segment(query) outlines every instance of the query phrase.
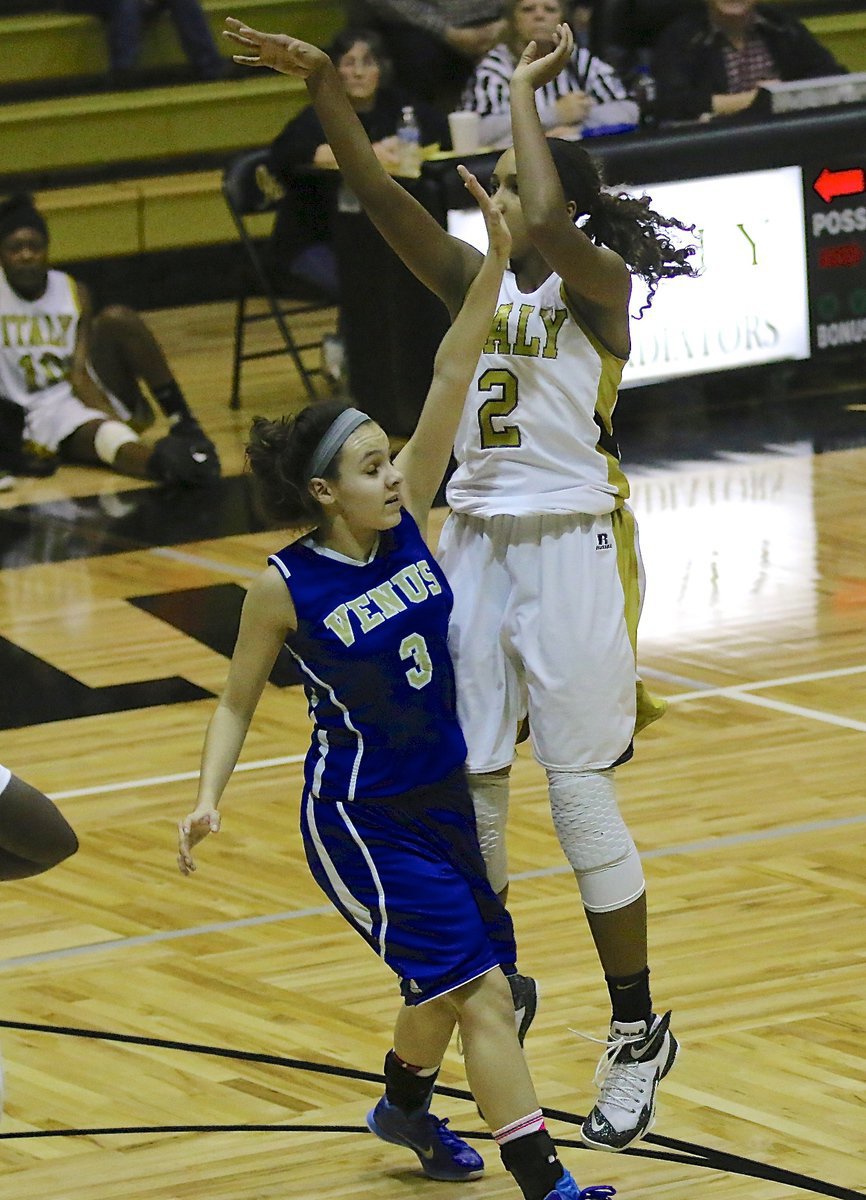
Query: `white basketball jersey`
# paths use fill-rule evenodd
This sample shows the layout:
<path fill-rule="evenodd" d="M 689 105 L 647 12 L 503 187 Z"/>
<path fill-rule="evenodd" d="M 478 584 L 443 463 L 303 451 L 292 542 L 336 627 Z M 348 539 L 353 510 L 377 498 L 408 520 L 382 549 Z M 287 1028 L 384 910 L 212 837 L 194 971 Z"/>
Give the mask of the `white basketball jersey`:
<path fill-rule="evenodd" d="M 455 443 L 456 470 L 447 487 L 447 500 L 454 510 L 483 517 L 501 514 L 559 513 L 604 514 L 618 508 L 629 495 L 628 483 L 621 471 L 611 423 L 624 361 L 605 348 L 568 308 L 561 278 L 555 272 L 534 292 L 522 293 L 511 270 L 504 273 L 496 314 L 467 396 Z"/>
<path fill-rule="evenodd" d="M 49 270 L 45 293 L 35 301 L 24 300 L 10 287 L 4 273 L 0 270 L 0 394 L 26 408 L 71 395 L 71 386 L 68 379 L 78 332 L 80 305 L 75 280 L 61 271 Z"/>

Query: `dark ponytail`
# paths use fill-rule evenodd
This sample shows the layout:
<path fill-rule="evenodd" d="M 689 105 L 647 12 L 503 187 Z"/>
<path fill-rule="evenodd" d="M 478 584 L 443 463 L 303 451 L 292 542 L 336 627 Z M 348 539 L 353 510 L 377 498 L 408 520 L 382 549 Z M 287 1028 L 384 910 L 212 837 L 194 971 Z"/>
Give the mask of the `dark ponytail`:
<path fill-rule="evenodd" d="M 258 417 L 253 419 L 246 451 L 246 459 L 254 478 L 257 498 L 265 514 L 277 523 L 294 527 L 319 525 L 322 515 L 321 507 L 309 490 L 307 468 L 314 451 L 328 428 L 347 405 L 343 400 L 329 400 L 308 406 L 295 416 L 274 420 Z M 326 479 L 336 479 L 339 475 L 339 452 L 321 475 Z"/>
<path fill-rule="evenodd" d="M 634 198 L 626 193 L 605 191 L 599 166 L 579 144 L 561 139 L 547 139 L 566 200 L 575 201 L 578 215 L 588 215 L 581 229 L 596 244 L 605 245 L 620 255 L 631 272 L 644 280 L 650 290 L 639 315 L 649 308 L 659 282 L 664 279 L 683 275 L 694 278 L 699 272 L 690 260 L 697 249 L 692 245 L 676 246 L 665 231 L 675 229 L 685 233 L 694 233 L 694 227 L 661 215 L 652 209 L 650 197 Z"/>

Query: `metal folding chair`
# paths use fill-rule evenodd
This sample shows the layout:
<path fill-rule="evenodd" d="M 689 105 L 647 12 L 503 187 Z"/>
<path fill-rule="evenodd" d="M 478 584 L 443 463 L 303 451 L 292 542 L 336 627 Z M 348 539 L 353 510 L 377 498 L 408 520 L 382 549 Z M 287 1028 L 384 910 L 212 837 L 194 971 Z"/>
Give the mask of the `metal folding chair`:
<path fill-rule="evenodd" d="M 308 299 L 288 300 L 278 295 L 247 222 L 253 215 L 275 211 L 281 197 L 279 186 L 268 186 L 276 183 L 267 171 L 268 149 L 262 148 L 241 153 L 228 164 L 223 174 L 222 191 L 247 257 L 251 278 L 245 277 L 238 296 L 235 318 L 233 362 L 230 408 L 240 408 L 240 383 L 243 362 L 287 353 L 291 359 L 311 401 L 321 398 L 315 380 L 324 374 L 321 363 L 322 338 L 299 342 L 292 329 L 293 320 L 300 315 L 335 307 L 333 301 L 325 297 Z M 281 344 L 264 349 L 248 350 L 245 344 L 247 326 L 271 320 L 278 331 Z M 266 303 L 263 311 L 250 311 L 249 302 L 258 296 Z M 318 352 L 319 358 L 314 366 L 304 360 L 313 352 Z"/>

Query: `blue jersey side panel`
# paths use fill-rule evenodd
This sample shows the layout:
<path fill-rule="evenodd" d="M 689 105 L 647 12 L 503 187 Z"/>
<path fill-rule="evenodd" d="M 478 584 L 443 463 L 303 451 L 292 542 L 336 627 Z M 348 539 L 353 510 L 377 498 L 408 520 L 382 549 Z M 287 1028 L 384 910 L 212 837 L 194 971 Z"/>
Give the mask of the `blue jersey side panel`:
<path fill-rule="evenodd" d="M 314 729 L 305 764 L 306 783 L 314 798 L 351 800 L 396 795 L 442 778 L 465 760 L 466 748 L 457 720 L 453 668 L 446 641 L 452 598 L 450 587 L 411 516 L 404 511 L 399 526 L 383 534 L 374 560 L 363 565 L 328 556 L 303 543 L 294 543 L 269 558 L 286 580 L 298 618 L 298 629 L 286 642 L 305 675 L 307 696 Z"/>

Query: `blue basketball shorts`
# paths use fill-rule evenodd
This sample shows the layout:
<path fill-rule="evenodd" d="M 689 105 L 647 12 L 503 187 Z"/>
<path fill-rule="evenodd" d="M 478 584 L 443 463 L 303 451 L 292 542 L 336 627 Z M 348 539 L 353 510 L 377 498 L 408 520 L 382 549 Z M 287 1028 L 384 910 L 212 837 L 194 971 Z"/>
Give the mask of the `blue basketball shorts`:
<path fill-rule="evenodd" d="M 338 910 L 398 976 L 405 1004 L 416 1005 L 443 995 L 499 966 L 509 973 L 515 969 L 516 951 L 511 918 L 488 882 L 476 832 L 474 812 L 463 768 L 438 782 L 386 799 L 353 802 L 315 800 L 305 791 L 301 809 L 301 827 L 308 864 L 317 883 Z"/>

